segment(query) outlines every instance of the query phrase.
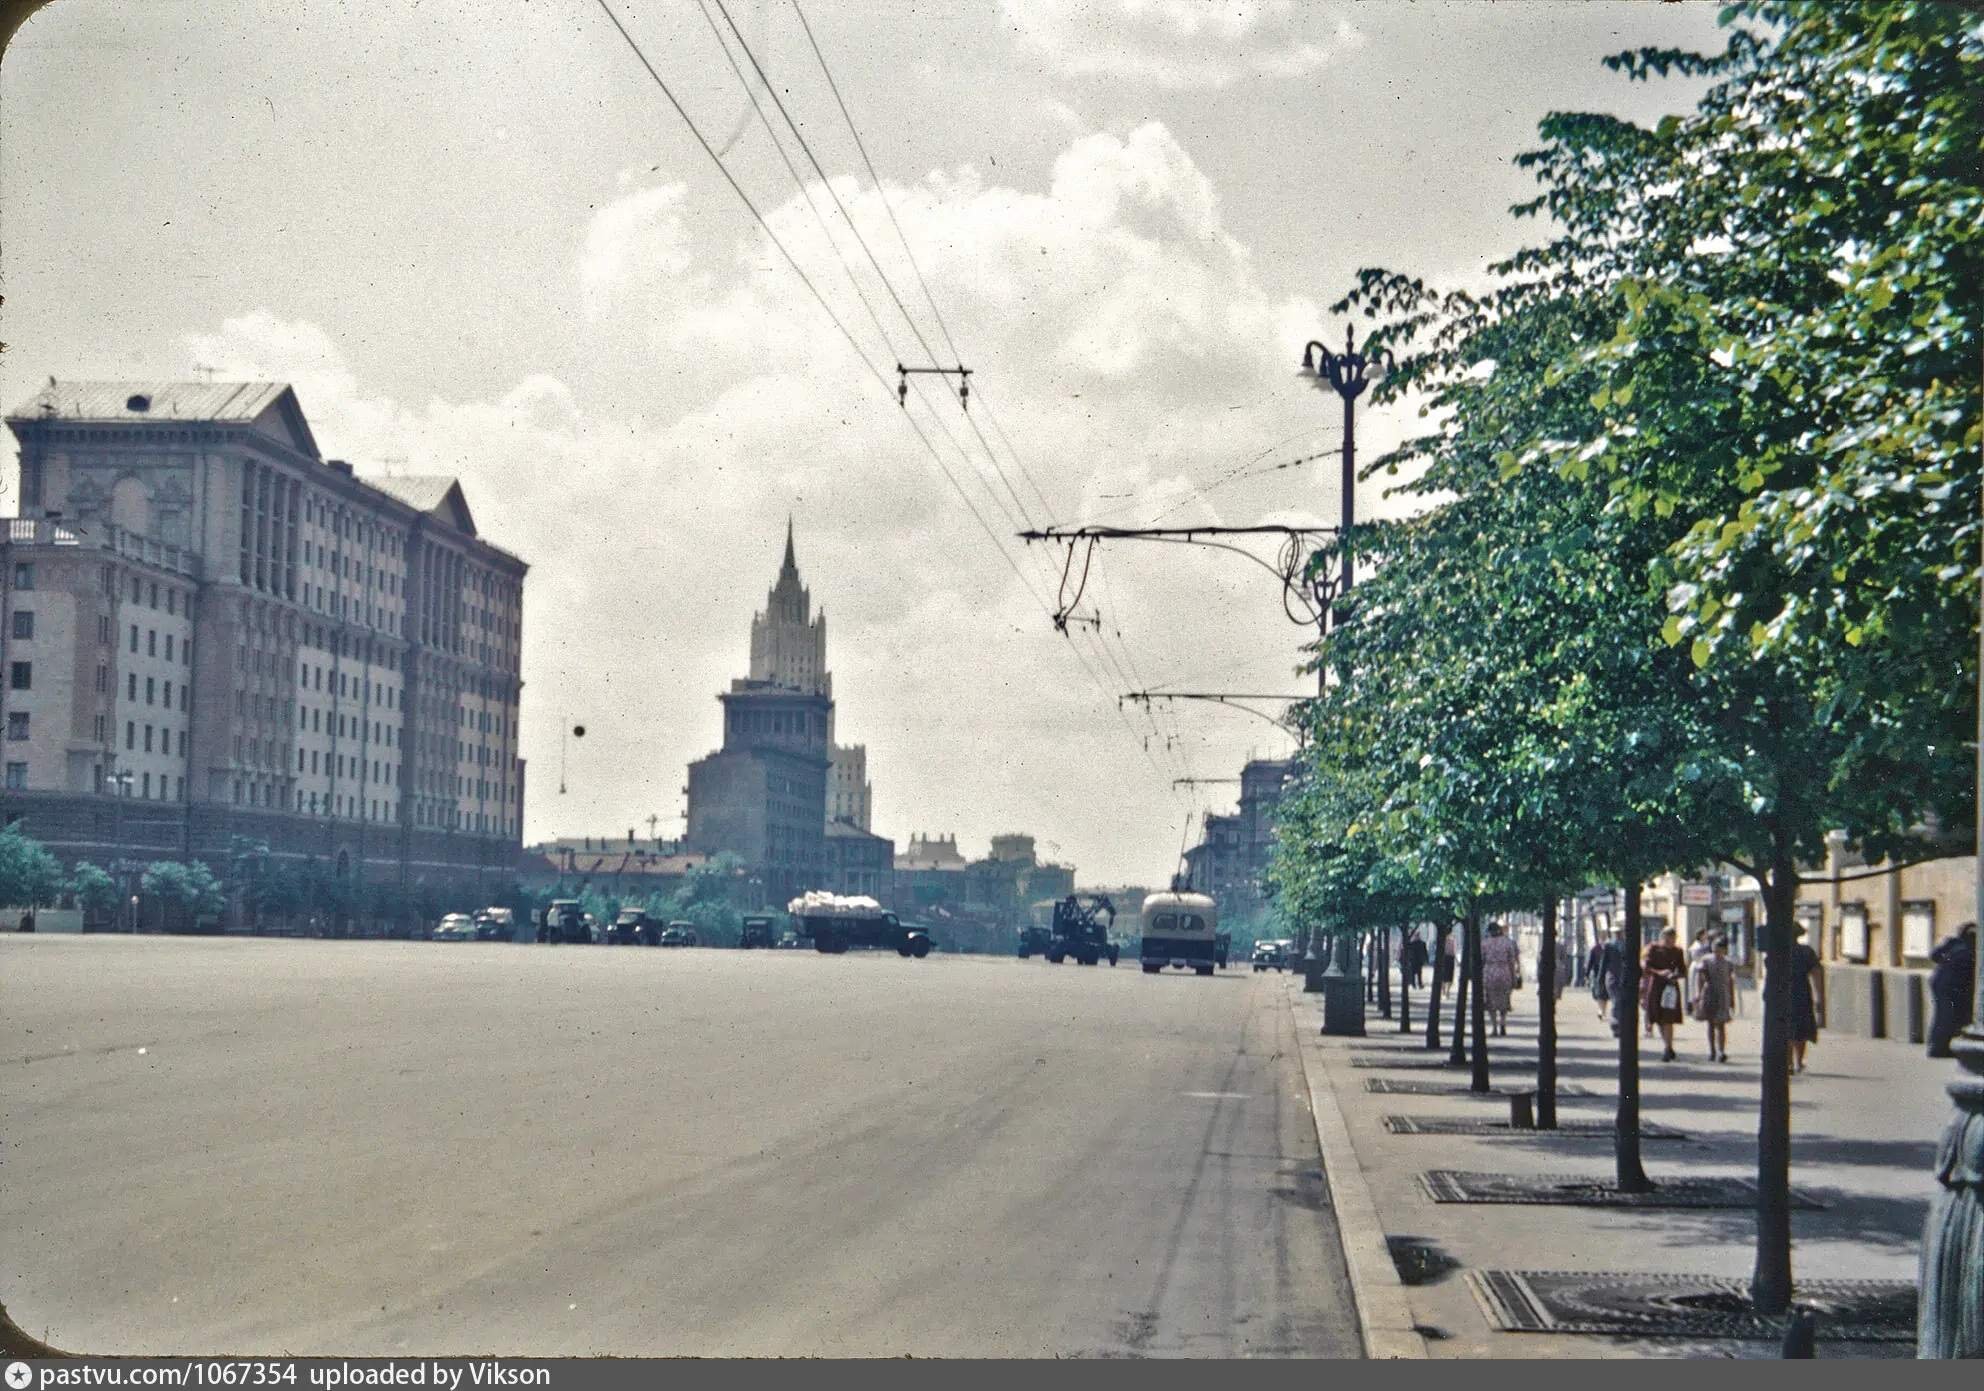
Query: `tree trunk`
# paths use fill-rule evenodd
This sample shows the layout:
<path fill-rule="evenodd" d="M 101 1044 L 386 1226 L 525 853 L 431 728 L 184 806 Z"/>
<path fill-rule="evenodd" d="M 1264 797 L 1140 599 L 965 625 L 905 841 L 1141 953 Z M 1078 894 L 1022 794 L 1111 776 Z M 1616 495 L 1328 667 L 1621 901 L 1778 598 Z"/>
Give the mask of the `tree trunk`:
<path fill-rule="evenodd" d="M 1362 937 L 1365 999 L 1367 1004 L 1376 1003 L 1376 934 L 1367 930 Z"/>
<path fill-rule="evenodd" d="M 1650 1192 L 1655 1187 L 1646 1174 L 1641 1160 L 1638 995 L 1641 945 L 1641 885 L 1636 881 L 1625 885 L 1621 968 L 1615 1011 L 1618 1032 L 1619 1084 L 1615 1136 L 1617 1186 L 1624 1192 Z"/>
<path fill-rule="evenodd" d="M 1466 1048 L 1468 1009 L 1470 988 L 1469 979 L 1471 949 L 1469 935 L 1463 922 L 1461 926 L 1456 966 L 1456 991 L 1452 1041 L 1448 1064 L 1457 1067 L 1465 1065 L 1468 1059 Z"/>
<path fill-rule="evenodd" d="M 1470 1021 L 1472 1036 L 1472 1059 L 1470 1089 L 1478 1094 L 1490 1091 L 1490 1077 L 1484 991 L 1482 987 L 1483 966 L 1482 953 L 1482 923 L 1479 908 L 1469 912 L 1467 929 L 1469 941 L 1469 989 L 1472 995 Z"/>
<path fill-rule="evenodd" d="M 1789 1308 L 1792 1290 L 1789 1182 L 1790 1152 L 1790 1044 L 1793 981 L 1791 963 L 1797 877 L 1786 837 L 1774 835 L 1772 862 L 1765 890 L 1766 915 L 1761 1094 L 1758 1141 L 1756 1254 L 1751 1290 L 1755 1311 L 1773 1317 Z"/>
<path fill-rule="evenodd" d="M 1392 1016 L 1391 967 L 1391 953 L 1390 946 L 1393 929 L 1389 926 L 1383 926 L 1374 931 L 1373 938 L 1377 972 L 1377 998 L 1380 1016 L 1389 1020 Z"/>
<path fill-rule="evenodd" d="M 1558 901 L 1551 897 L 1543 906 L 1541 941 L 1536 975 L 1539 1005 L 1537 1087 L 1535 1121 L 1539 1129 L 1556 1129 L 1556 1008 Z"/>
<path fill-rule="evenodd" d="M 1399 987 L 1399 1033 L 1408 1035 L 1412 1029 L 1409 992 L 1409 971 L 1408 960 L 1412 929 L 1403 926 L 1398 929 L 1399 939 L 1400 978 Z"/>
<path fill-rule="evenodd" d="M 1425 1045 L 1428 1050 L 1436 1051 L 1441 1047 L 1440 1004 L 1441 987 L 1440 974 L 1445 957 L 1445 947 L 1449 938 L 1450 928 L 1446 923 L 1437 924 L 1432 953 L 1432 966 L 1428 1000 Z"/>

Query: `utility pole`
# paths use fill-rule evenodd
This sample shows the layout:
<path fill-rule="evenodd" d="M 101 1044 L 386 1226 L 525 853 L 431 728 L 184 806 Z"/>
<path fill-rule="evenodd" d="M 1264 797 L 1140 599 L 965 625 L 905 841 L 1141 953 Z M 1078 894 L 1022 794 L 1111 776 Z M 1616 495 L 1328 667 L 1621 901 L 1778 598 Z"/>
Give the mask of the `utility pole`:
<path fill-rule="evenodd" d="M 1355 521 L 1355 402 L 1373 380 L 1373 368 L 1383 371 L 1391 365 L 1389 352 L 1359 354 L 1356 350 L 1354 327 L 1347 327 L 1343 353 L 1333 353 L 1319 340 L 1305 345 L 1301 371 L 1314 376 L 1317 387 L 1335 391 L 1343 405 L 1343 431 L 1341 451 L 1341 519 L 1338 537 L 1342 550 L 1341 566 L 1328 621 L 1328 631 L 1336 631 L 1348 620 L 1347 600 L 1355 578 L 1350 540 Z M 1309 929 L 1310 944 L 1305 957 L 1305 991 L 1325 994 L 1324 1032 L 1360 1036 L 1364 1033 L 1362 997 L 1355 980 L 1343 971 L 1340 952 L 1332 951 L 1326 972 L 1315 950 L 1315 927 Z M 1328 676 L 1319 661 L 1318 687 L 1321 694 Z M 1338 671 L 1339 682 L 1349 681 L 1347 661 Z"/>
<path fill-rule="evenodd" d="M 1342 399 L 1343 431 L 1341 450 L 1341 518 L 1339 538 L 1344 545 L 1331 625 L 1332 629 L 1340 627 L 1347 617 L 1344 605 L 1354 582 L 1353 563 L 1348 541 L 1355 523 L 1355 402 L 1373 380 L 1373 368 L 1381 375 L 1390 365 L 1390 354 L 1383 350 L 1376 354 L 1356 352 L 1354 328 L 1346 328 L 1345 349 L 1341 354 L 1331 352 L 1321 341 L 1312 341 L 1305 347 L 1302 370 L 1315 376 L 1318 389 L 1330 388 Z"/>

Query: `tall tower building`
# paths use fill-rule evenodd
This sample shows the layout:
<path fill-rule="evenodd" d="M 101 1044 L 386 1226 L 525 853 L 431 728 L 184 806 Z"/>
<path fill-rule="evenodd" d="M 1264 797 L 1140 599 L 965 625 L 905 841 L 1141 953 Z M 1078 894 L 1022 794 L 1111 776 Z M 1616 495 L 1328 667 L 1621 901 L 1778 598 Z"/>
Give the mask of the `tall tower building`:
<path fill-rule="evenodd" d="M 809 590 L 802 583 L 798 570 L 792 523 L 789 518 L 783 562 L 764 609 L 752 618 L 749 679 L 833 700 L 832 676 L 826 661 L 826 614 L 812 612 Z M 833 711 L 830 704 L 828 716 L 829 771 L 827 820 L 867 830 L 872 826 L 872 787 L 867 778 L 865 746 L 835 744 Z"/>
<path fill-rule="evenodd" d="M 831 676 L 826 667 L 826 617 L 823 609 L 816 618 L 811 613 L 810 592 L 802 585 L 797 567 L 792 526 L 790 519 L 782 565 L 764 610 L 752 616 L 749 680 L 774 684 L 807 694 L 832 697 Z"/>
<path fill-rule="evenodd" d="M 764 608 L 751 621 L 749 675 L 719 697 L 725 711 L 723 747 L 690 766 L 687 842 L 698 851 L 736 853 L 754 873 L 769 904 L 777 905 L 810 889 L 831 887 L 886 894 L 893 861 L 893 845 L 869 833 L 871 798 L 863 746 L 835 746 L 832 678 L 826 662 L 826 614 L 815 614 L 798 568 L 790 522 L 782 563 Z"/>

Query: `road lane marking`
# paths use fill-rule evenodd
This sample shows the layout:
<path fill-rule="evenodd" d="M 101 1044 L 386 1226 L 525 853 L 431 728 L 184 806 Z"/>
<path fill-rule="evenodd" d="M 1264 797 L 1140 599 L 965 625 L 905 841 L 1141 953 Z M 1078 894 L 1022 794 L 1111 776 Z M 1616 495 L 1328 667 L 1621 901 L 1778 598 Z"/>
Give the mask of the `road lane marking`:
<path fill-rule="evenodd" d="M 1251 1094 L 1234 1092 L 1187 1092 L 1182 1094 L 1186 1099 L 1249 1099 Z"/>

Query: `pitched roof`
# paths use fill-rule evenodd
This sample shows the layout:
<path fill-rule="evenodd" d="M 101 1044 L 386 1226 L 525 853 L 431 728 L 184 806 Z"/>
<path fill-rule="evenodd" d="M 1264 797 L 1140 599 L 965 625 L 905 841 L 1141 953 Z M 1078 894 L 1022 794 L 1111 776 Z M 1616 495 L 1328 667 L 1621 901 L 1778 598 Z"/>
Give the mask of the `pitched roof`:
<path fill-rule="evenodd" d="M 471 537 L 478 533 L 457 478 L 441 475 L 389 476 L 367 476 L 363 480 L 367 485 L 384 492 L 419 511 L 436 515 Z"/>
<path fill-rule="evenodd" d="M 45 387 L 7 417 L 10 425 L 49 420 L 101 424 L 188 422 L 251 424 L 314 459 L 320 454 L 292 387 L 282 382 L 88 381 L 59 381 L 51 377 Z"/>
<path fill-rule="evenodd" d="M 884 841 L 889 839 L 844 819 L 837 818 L 827 821 L 824 834 L 830 838 L 864 839 L 878 841 Z"/>
<path fill-rule="evenodd" d="M 289 387 L 279 382 L 91 381 L 52 381 L 8 418 L 31 419 L 51 415 L 71 420 L 95 422 L 130 422 L 160 419 L 216 421 L 253 421 Z"/>

